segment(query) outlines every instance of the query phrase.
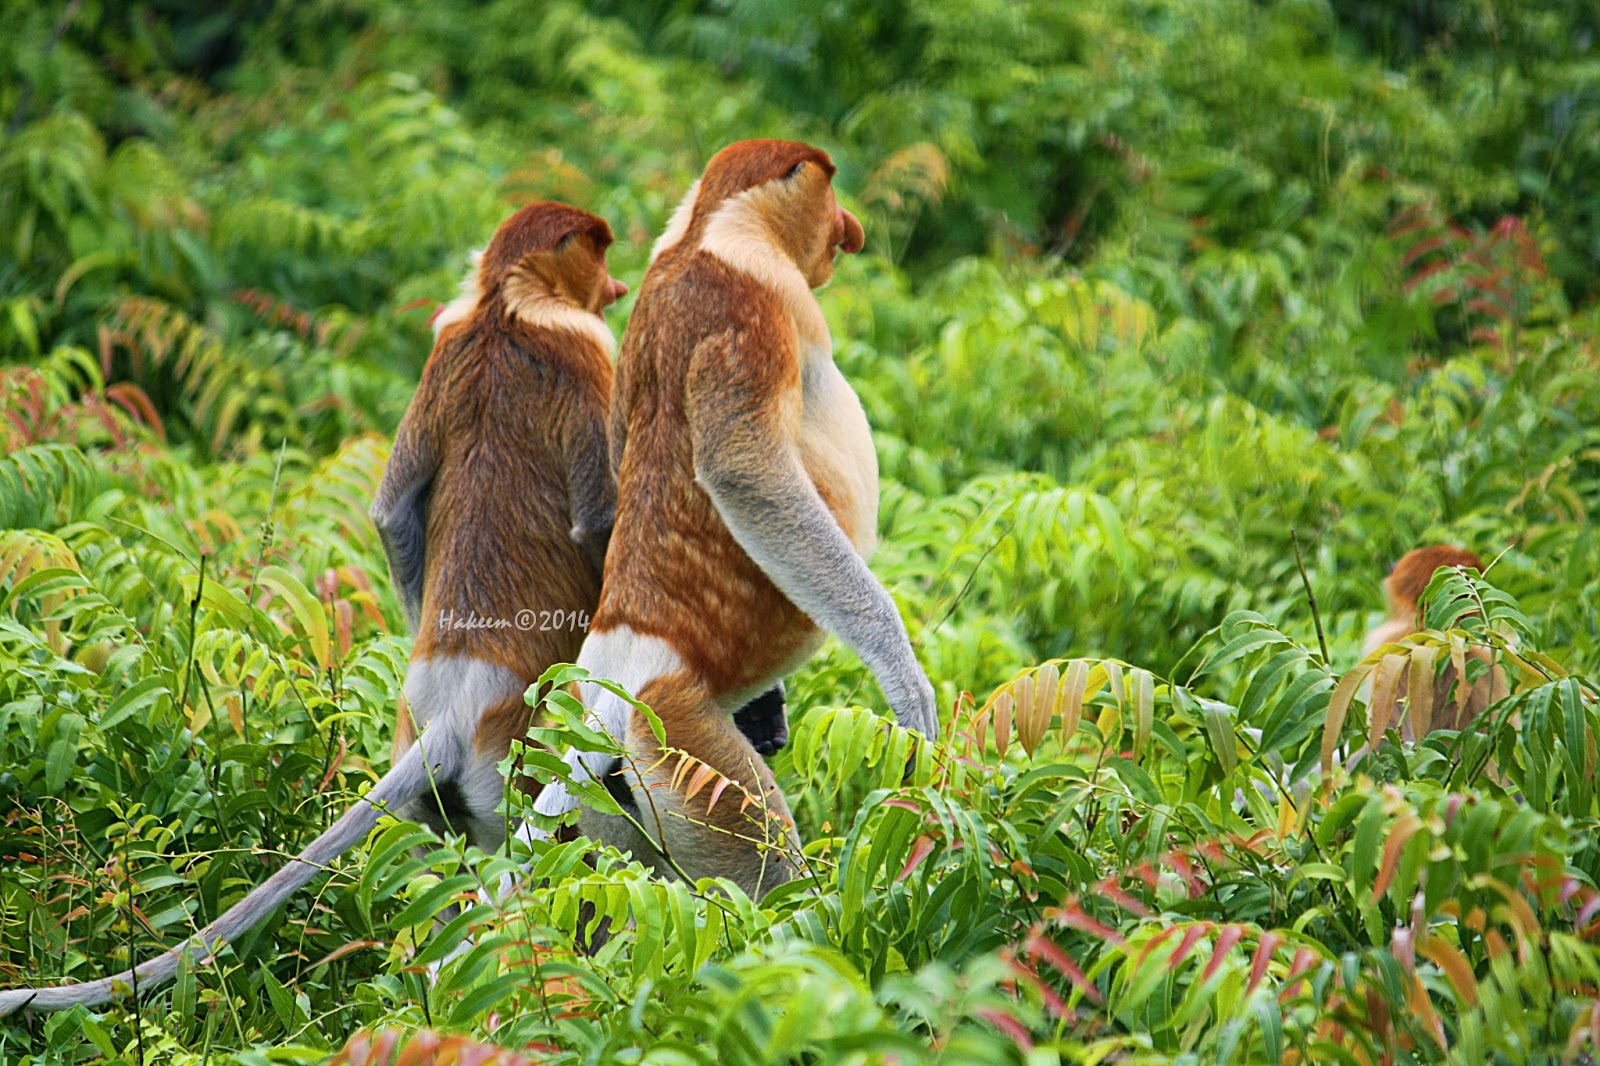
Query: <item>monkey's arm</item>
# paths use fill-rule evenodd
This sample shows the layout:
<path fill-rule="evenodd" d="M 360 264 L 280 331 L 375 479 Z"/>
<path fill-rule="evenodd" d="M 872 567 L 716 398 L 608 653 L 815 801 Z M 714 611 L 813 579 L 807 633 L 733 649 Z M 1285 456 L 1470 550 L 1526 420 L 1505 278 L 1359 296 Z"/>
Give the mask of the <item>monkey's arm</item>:
<path fill-rule="evenodd" d="M 597 573 L 601 572 L 614 521 L 616 501 L 616 487 L 609 455 L 606 427 L 601 420 L 580 420 L 579 424 L 569 427 L 566 442 L 566 471 L 572 540 L 586 551 L 594 565 Z"/>
<path fill-rule="evenodd" d="M 433 477 L 440 460 L 425 394 L 427 378 L 401 422 L 387 466 L 369 514 L 378 531 L 385 550 L 393 584 L 412 630 L 417 626 L 422 601 L 426 556 L 426 518 Z"/>
<path fill-rule="evenodd" d="M 728 331 L 700 342 L 692 358 L 685 396 L 697 478 L 738 544 L 787 598 L 825 629 L 837 636 L 871 668 L 900 724 L 933 739 L 939 734 L 934 690 L 916 658 L 894 601 L 874 576 L 828 508 L 803 465 L 797 443 L 800 413 L 799 356 L 793 336 L 775 339 Z"/>
<path fill-rule="evenodd" d="M 630 398 L 631 362 L 626 359 L 620 359 L 616 368 L 609 408 L 608 443 L 611 472 L 615 481 L 620 482 L 622 459 L 626 440 Z"/>

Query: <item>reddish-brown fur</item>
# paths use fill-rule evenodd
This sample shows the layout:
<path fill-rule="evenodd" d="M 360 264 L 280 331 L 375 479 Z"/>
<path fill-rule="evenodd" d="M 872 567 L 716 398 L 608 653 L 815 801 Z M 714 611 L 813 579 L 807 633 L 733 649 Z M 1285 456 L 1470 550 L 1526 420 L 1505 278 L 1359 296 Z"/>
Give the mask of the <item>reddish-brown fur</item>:
<path fill-rule="evenodd" d="M 735 541 L 696 478 L 687 416 L 691 390 L 699 389 L 708 405 L 723 391 L 740 391 L 769 400 L 761 407 L 729 413 L 724 449 L 765 448 L 766 435 L 748 432 L 758 428 L 793 436 L 800 388 L 800 362 L 788 309 L 781 296 L 697 246 L 717 208 L 732 197 L 790 175 L 798 164 L 813 164 L 820 170 L 819 195 L 785 201 L 786 213 L 767 216 L 779 241 L 807 273 L 805 257 L 825 254 L 816 246 L 820 226 L 830 262 L 833 248 L 859 252 L 863 242 L 860 223 L 835 205 L 828 183 L 836 169 L 825 152 L 798 142 L 752 140 L 729 146 L 712 159 L 702 176 L 691 222 L 682 240 L 662 253 L 646 278 L 625 342 L 612 407 L 612 437 L 627 440 L 618 480 L 636 491 L 619 492 L 618 528 L 629 531 L 614 540 L 595 630 L 599 632 L 621 625 L 668 641 L 717 695 L 740 690 L 788 662 L 817 634 L 816 626 L 781 593 Z M 690 360 L 719 329 L 737 335 L 700 374 L 703 380 L 691 380 Z M 842 523 L 846 518 L 830 485 L 815 486 Z"/>
<path fill-rule="evenodd" d="M 1419 610 L 1419 600 L 1435 572 L 1442 567 L 1461 567 L 1483 571 L 1483 560 L 1475 553 L 1460 547 L 1441 545 L 1414 549 L 1406 553 L 1393 567 L 1383 583 L 1389 611 L 1387 618 L 1369 633 L 1364 646 L 1369 653 L 1385 644 L 1400 641 L 1418 631 L 1423 623 Z M 1492 666 L 1472 686 L 1464 702 L 1456 685 L 1458 675 L 1454 665 L 1446 665 L 1438 675 L 1434 686 L 1430 729 L 1464 730 L 1473 727 L 1492 704 L 1508 693 L 1503 671 L 1493 666 L 1489 650 L 1471 646 L 1466 654 Z M 1407 739 L 1416 739 L 1409 715 L 1402 729 Z M 1404 695 L 1406 688 L 1403 677 L 1399 692 Z"/>
<path fill-rule="evenodd" d="M 574 306 L 596 314 L 619 294 L 606 269 L 604 253 L 612 238 L 605 220 L 576 209 L 549 203 L 525 207 L 500 227 L 482 257 L 479 273 L 480 298 L 473 313 L 441 332 L 406 420 L 440 455 L 427 521 L 428 554 L 421 615 L 412 658 L 464 655 L 501 664 L 530 682 L 554 663 L 574 660 L 585 631 L 571 622 L 544 630 L 455 628 L 440 619 L 514 619 L 521 610 L 592 614 L 599 600 L 600 576 L 586 552 L 569 536 L 568 479 L 560 458 L 579 445 L 571 438 L 607 415 L 612 379 L 610 355 L 587 336 L 545 326 L 518 313 L 519 276 Z M 474 741 L 479 749 L 503 750 L 526 732 L 530 710 L 519 698 L 485 713 Z M 397 759 L 417 737 L 409 714 L 397 720 L 393 752 Z"/>
<path fill-rule="evenodd" d="M 1398 618 L 1401 611 L 1408 607 L 1414 617 L 1421 596 L 1436 570 L 1443 567 L 1461 567 L 1483 571 L 1484 565 L 1477 553 L 1455 546 L 1441 545 L 1414 549 L 1408 552 L 1394 565 L 1385 581 L 1385 590 L 1392 617 Z"/>
<path fill-rule="evenodd" d="M 731 145 L 719 152 L 708 165 L 701 179 L 695 203 L 695 217 L 682 242 L 683 247 L 692 247 L 703 233 L 705 223 L 722 203 L 733 196 L 785 176 L 798 164 L 809 162 L 817 164 L 830 181 L 837 169 L 824 151 L 802 143 L 772 140 L 749 140 Z"/>
<path fill-rule="evenodd" d="M 619 494 L 618 527 L 629 532 L 614 539 L 594 628 L 598 633 L 622 624 L 673 644 L 689 667 L 720 693 L 739 691 L 792 657 L 815 632 L 815 625 L 793 605 L 736 543 L 704 491 L 696 484 L 691 441 L 686 421 L 689 361 L 701 337 L 680 328 L 683 321 L 738 322 L 768 358 L 741 358 L 733 351 L 723 365 L 729 378 L 750 382 L 759 393 L 776 396 L 799 388 L 799 363 L 793 348 L 768 324 L 778 322 L 783 310 L 771 293 L 748 282 L 708 253 L 663 257 L 665 272 L 647 278 L 619 365 L 612 420 L 625 419 L 626 446 L 618 482 L 638 490 Z M 780 416 L 776 404 L 772 410 L 748 412 L 751 423 Z"/>
<path fill-rule="evenodd" d="M 755 756 L 739 732 L 726 726 L 725 716 L 702 713 L 714 696 L 710 689 L 682 673 L 646 684 L 638 696 L 665 722 L 670 720 L 673 727 L 667 743 L 674 749 L 691 753 L 699 763 L 685 767 L 661 748 L 643 715 L 636 713 L 629 725 L 626 742 L 636 764 L 644 773 L 647 791 L 664 795 L 676 779 L 681 790 L 698 765 L 705 765 L 738 786 L 719 791 L 710 783 L 699 792 L 700 804 L 691 797 L 685 805 L 670 797 L 657 811 L 646 802 L 639 815 L 653 823 L 669 809 L 682 812 L 691 823 L 713 827 L 718 834 L 712 845 L 755 838 L 770 847 L 781 847 L 794 823 L 767 763 Z M 671 834 L 673 826 L 662 816 L 659 827 Z M 752 823 L 765 822 L 764 830 L 752 831 Z"/>
<path fill-rule="evenodd" d="M 0 1014 L 26 1007 L 51 1010 L 102 1002 L 170 980 L 186 961 L 209 955 L 257 924 L 374 828 L 383 813 L 409 812 L 438 826 L 461 812 L 476 843 L 493 846 L 504 824 L 495 812 L 504 788 L 497 763 L 530 720 L 521 689 L 554 662 L 572 659 L 580 647 L 581 626 L 456 628 L 454 620 L 514 618 L 526 610 L 577 613 L 594 608 L 614 502 L 605 431 L 613 342 L 598 312 L 626 289 L 608 277 L 603 256 L 611 234 L 602 219 L 563 205 L 547 203 L 524 208 L 499 229 L 484 256 L 476 284 L 450 305 L 417 394 L 403 419 L 372 509 L 402 604 L 419 629 L 405 684 L 411 709 L 429 721 L 420 741 L 410 712 L 397 719 L 395 755 L 391 769 L 304 850 L 190 939 L 117 975 L 66 987 L 0 991 Z"/>
<path fill-rule="evenodd" d="M 808 357 L 832 365 L 827 332 L 811 289 L 829 278 L 835 252 L 860 250 L 860 223 L 833 200 L 831 160 L 816 148 L 791 142 L 753 141 L 732 146 L 712 158 L 679 235 L 666 239 L 645 277 L 619 360 L 610 424 L 618 475 L 618 511 L 591 640 L 622 630 L 626 640 L 654 640 L 671 649 L 676 663 L 642 685 L 637 695 L 661 717 L 667 745 L 718 771 L 734 785 L 692 800 L 671 785 L 676 766 L 637 719 L 627 724 L 627 744 L 642 772 L 643 797 L 661 818 L 658 836 L 695 870 L 732 876 L 752 891 L 784 881 L 793 874 L 793 856 L 770 857 L 766 847 L 794 843 L 789 810 L 768 769 L 732 724 L 729 705 L 767 686 L 802 660 L 822 637 L 817 625 L 787 597 L 735 538 L 698 477 L 704 472 L 707 447 L 723 459 L 742 454 L 746 468 L 800 459 L 826 506 L 850 535 L 871 542 L 876 530 L 854 530 L 852 504 L 868 491 L 875 514 L 877 486 L 831 484 L 832 469 L 812 469 L 805 436 L 803 371 Z M 727 214 L 731 200 L 749 196 L 740 214 Z M 733 227 L 712 241 L 708 236 L 718 224 Z M 744 267 L 727 260 L 742 248 Z"/>

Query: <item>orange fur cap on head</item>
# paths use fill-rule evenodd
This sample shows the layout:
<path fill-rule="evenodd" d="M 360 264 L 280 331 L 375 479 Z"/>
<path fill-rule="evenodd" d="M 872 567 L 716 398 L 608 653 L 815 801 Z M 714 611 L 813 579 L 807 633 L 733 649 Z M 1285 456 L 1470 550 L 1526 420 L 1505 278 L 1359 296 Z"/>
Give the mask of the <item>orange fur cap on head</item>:
<path fill-rule="evenodd" d="M 776 179 L 785 177 L 802 163 L 815 162 L 831 180 L 837 170 L 825 151 L 803 143 L 777 140 L 747 140 L 730 145 L 719 152 L 709 161 L 700 181 L 695 207 L 697 214 L 708 214 L 728 198 Z"/>
<path fill-rule="evenodd" d="M 1441 545 L 1414 549 L 1406 553 L 1392 568 L 1384 584 L 1391 604 L 1414 609 L 1436 570 L 1442 567 L 1463 567 L 1483 571 L 1483 561 L 1475 552 L 1455 546 Z"/>
<path fill-rule="evenodd" d="M 807 164 L 814 164 L 812 179 L 831 192 L 831 181 L 837 170 L 827 152 L 800 142 L 776 140 L 746 140 L 728 146 L 714 156 L 675 213 L 652 252 L 652 260 L 673 247 L 694 248 L 705 233 L 707 225 L 723 205 L 742 194 L 795 176 Z M 847 253 L 859 252 L 864 245 L 864 231 L 855 216 L 835 205 L 830 244 Z M 808 206 L 799 209 L 792 221 L 799 230 L 805 230 L 812 216 Z"/>
<path fill-rule="evenodd" d="M 613 243 L 613 235 L 605 219 L 559 202 L 548 201 L 530 205 L 521 209 L 500 226 L 483 254 L 479 268 L 483 284 L 490 284 L 503 278 L 530 254 L 555 250 L 566 239 L 575 235 L 586 235 L 593 241 L 596 251 L 603 252 Z"/>

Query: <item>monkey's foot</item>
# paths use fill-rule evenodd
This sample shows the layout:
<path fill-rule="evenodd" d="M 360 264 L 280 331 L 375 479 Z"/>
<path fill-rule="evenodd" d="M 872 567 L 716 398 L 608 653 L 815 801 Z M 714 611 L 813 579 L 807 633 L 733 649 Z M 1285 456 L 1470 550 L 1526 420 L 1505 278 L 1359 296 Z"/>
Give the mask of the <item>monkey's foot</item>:
<path fill-rule="evenodd" d="M 751 743 L 758 753 L 765 757 L 771 757 L 787 745 L 788 731 L 784 688 L 781 683 L 756 698 L 735 713 L 734 720 L 737 727 Z"/>

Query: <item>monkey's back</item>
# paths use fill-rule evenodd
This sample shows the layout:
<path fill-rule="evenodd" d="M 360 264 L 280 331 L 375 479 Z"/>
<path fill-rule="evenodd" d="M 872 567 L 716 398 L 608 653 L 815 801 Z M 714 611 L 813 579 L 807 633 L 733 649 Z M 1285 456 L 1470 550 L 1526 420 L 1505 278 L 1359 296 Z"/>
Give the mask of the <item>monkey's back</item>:
<path fill-rule="evenodd" d="M 619 357 L 612 415 L 613 432 L 625 427 L 626 440 L 618 473 L 618 508 L 595 631 L 627 627 L 638 633 L 669 639 L 689 667 L 719 693 L 741 692 L 770 682 L 814 650 L 822 635 L 812 621 L 786 598 L 734 539 L 695 476 L 693 448 L 687 414 L 686 380 L 697 344 L 728 331 L 751 359 L 770 358 L 773 374 L 798 374 L 798 363 L 776 359 L 761 338 L 785 312 L 771 295 L 706 253 L 674 251 L 666 253 L 645 279 Z"/>
<path fill-rule="evenodd" d="M 482 327 L 475 318 L 439 349 L 425 373 L 438 375 L 445 445 L 428 499 L 426 576 L 414 658 L 456 654 L 494 661 L 531 680 L 553 663 L 575 659 L 584 634 L 580 620 L 594 613 L 601 579 L 588 555 L 573 541 L 564 437 L 573 423 L 605 422 L 611 377 L 610 362 L 592 341 L 564 331 L 531 328 L 512 319 Z"/>

